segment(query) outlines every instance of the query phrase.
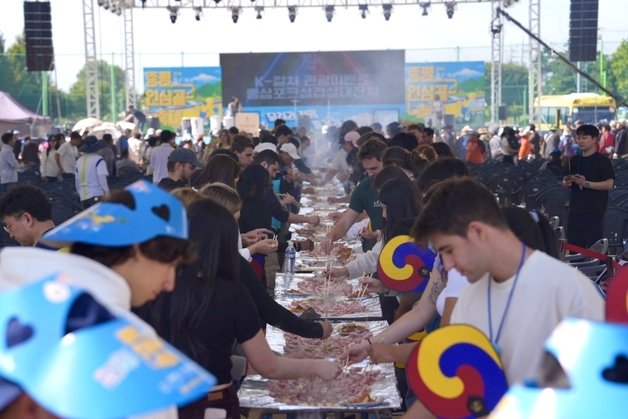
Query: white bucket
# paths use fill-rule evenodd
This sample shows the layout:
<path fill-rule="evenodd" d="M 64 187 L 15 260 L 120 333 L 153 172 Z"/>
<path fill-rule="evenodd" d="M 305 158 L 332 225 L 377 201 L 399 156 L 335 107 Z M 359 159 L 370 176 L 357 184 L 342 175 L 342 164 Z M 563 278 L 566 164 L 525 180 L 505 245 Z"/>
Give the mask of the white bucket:
<path fill-rule="evenodd" d="M 225 409 L 215 408 L 207 408 L 205 411 L 204 415 L 204 419 L 225 419 L 227 418 L 226 414 L 227 414 Z"/>

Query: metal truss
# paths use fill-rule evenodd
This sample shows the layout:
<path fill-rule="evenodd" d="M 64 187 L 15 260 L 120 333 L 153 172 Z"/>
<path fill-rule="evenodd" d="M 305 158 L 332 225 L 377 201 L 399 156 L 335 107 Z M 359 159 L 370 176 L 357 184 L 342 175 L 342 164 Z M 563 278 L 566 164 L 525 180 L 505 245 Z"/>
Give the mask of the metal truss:
<path fill-rule="evenodd" d="M 85 88 L 87 117 L 100 118 L 99 81 L 98 60 L 96 48 L 94 9 L 93 0 L 83 0 L 83 14 L 85 42 Z"/>
<path fill-rule="evenodd" d="M 491 44 L 491 122 L 494 123 L 498 122 L 498 111 L 499 107 L 502 103 L 502 74 L 503 52 L 503 41 L 504 37 L 503 28 L 503 21 L 502 16 L 496 11 L 501 5 L 501 0 L 492 0 L 492 10 L 491 33 L 492 37 Z"/>
<path fill-rule="evenodd" d="M 534 104 L 535 98 L 540 98 L 542 95 L 542 78 L 541 55 L 541 44 L 532 38 L 529 38 L 529 55 L 528 86 L 529 90 L 528 95 L 528 110 L 529 122 L 540 121 L 541 117 L 540 106 L 535 109 Z M 540 0 L 530 0 L 529 7 L 529 31 L 538 38 L 541 38 L 540 29 Z"/>
<path fill-rule="evenodd" d="M 136 106 L 137 94 L 136 90 L 135 75 L 134 41 L 133 26 L 133 8 L 125 8 L 123 12 L 124 26 L 124 52 L 125 66 L 124 70 L 125 78 L 125 98 L 127 107 L 130 105 Z"/>
<path fill-rule="evenodd" d="M 240 8 L 254 8 L 258 7 L 271 8 L 304 7 L 313 7 L 324 8 L 328 6 L 333 6 L 339 8 L 357 7 L 361 5 L 376 6 L 390 5 L 399 6 L 403 5 L 424 7 L 429 8 L 437 5 L 454 7 L 459 4 L 484 3 L 490 2 L 492 0 L 252 0 L 183 0 L 179 1 L 175 0 L 99 0 L 99 4 L 115 12 L 122 8 L 156 8 L 199 9 L 212 9 L 221 8 L 225 9 Z"/>

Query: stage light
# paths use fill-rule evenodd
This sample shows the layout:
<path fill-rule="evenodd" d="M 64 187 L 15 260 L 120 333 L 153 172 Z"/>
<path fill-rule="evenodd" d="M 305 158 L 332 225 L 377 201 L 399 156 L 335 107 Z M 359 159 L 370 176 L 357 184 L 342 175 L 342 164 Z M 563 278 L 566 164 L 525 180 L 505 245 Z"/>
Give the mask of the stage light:
<path fill-rule="evenodd" d="M 195 15 L 195 19 L 196 21 L 200 21 L 202 14 L 203 14 L 202 7 L 198 6 L 196 7 L 194 7 Z"/>
<path fill-rule="evenodd" d="M 384 4 L 382 5 L 383 9 L 383 13 L 386 21 L 389 21 L 392 11 L 392 4 Z"/>
<path fill-rule="evenodd" d="M 167 10 L 169 11 L 170 20 L 172 24 L 176 23 L 176 21 L 178 16 L 179 6 L 167 6 Z"/>
<path fill-rule="evenodd" d="M 234 24 L 238 22 L 240 12 L 240 8 L 238 7 L 234 7 L 231 9 L 232 15 L 232 19 Z"/>
<path fill-rule="evenodd" d="M 422 7 L 423 11 L 422 12 L 422 16 L 428 16 L 428 8 L 432 7 L 431 6 L 431 2 L 427 1 L 429 2 L 423 2 L 419 3 L 420 7 Z"/>
<path fill-rule="evenodd" d="M 447 1 L 446 3 L 445 1 L 446 11 L 447 15 L 449 19 L 452 19 L 454 14 L 456 3 L 455 1 Z"/>
<path fill-rule="evenodd" d="M 103 8 L 106 10 L 108 10 L 110 6 L 109 1 L 105 1 L 103 5 Z"/>
<path fill-rule="evenodd" d="M 257 15 L 256 19 L 262 19 L 262 12 L 264 11 L 264 7 L 260 6 L 256 6 L 255 9 L 256 13 L 257 11 Z"/>
<path fill-rule="evenodd" d="M 145 8 L 146 2 L 148 0 L 141 0 L 142 6 L 142 8 Z"/>
<path fill-rule="evenodd" d="M 120 5 L 116 11 L 116 13 L 119 17 L 122 13 L 122 8 Z"/>
<path fill-rule="evenodd" d="M 359 4 L 359 6 L 358 6 L 361 13 L 361 16 L 364 20 L 366 17 L 367 12 L 368 14 L 368 5 L 366 4 Z"/>
<path fill-rule="evenodd" d="M 216 5 L 220 3 L 221 0 L 214 0 L 214 1 Z"/>
<path fill-rule="evenodd" d="M 97 2 L 98 6 L 103 7 L 105 3 L 105 0 L 98 0 Z"/>
<path fill-rule="evenodd" d="M 334 16 L 335 8 L 333 5 L 329 5 L 325 7 L 325 15 L 328 22 L 332 22 L 333 16 Z"/>
<path fill-rule="evenodd" d="M 293 23 L 294 23 L 296 16 L 297 10 L 295 6 L 288 6 L 289 18 L 290 22 Z"/>

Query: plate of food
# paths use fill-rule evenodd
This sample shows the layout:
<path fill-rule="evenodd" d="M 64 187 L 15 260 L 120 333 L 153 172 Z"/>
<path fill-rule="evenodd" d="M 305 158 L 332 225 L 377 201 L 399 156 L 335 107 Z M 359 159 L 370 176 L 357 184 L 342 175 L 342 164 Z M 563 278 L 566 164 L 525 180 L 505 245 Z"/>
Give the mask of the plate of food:
<path fill-rule="evenodd" d="M 350 322 L 352 323 L 344 323 L 338 326 L 337 330 L 339 334 L 344 335 L 348 335 L 352 333 L 357 333 L 368 332 L 368 328 L 366 325 L 358 323 Z"/>

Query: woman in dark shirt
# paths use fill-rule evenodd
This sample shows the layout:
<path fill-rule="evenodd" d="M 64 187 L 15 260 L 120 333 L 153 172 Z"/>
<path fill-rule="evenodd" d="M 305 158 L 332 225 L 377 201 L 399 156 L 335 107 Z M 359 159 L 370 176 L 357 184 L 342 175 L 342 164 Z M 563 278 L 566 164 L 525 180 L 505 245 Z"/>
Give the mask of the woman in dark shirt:
<path fill-rule="evenodd" d="M 272 190 L 269 175 L 267 169 L 260 165 L 251 165 L 245 169 L 240 178 L 237 186 L 237 190 L 242 200 L 242 205 L 241 216 L 239 221 L 241 231 L 245 232 L 259 228 L 271 229 L 271 217 L 276 219 L 282 223 L 308 223 L 312 225 L 317 225 L 321 222 L 318 216 L 306 216 L 291 213 L 281 205 L 281 203 Z"/>
<path fill-rule="evenodd" d="M 232 385 L 230 356 L 234 342 L 240 343 L 249 362 L 258 373 L 269 378 L 292 378 L 316 375 L 325 379 L 332 379 L 339 372 L 337 363 L 324 360 L 297 360 L 274 356 L 260 329 L 256 308 L 246 287 L 240 280 L 240 258 L 237 248 L 238 229 L 233 214 L 217 203 L 208 199 L 202 199 L 190 204 L 188 211 L 190 240 L 198 250 L 198 259 L 193 263 L 183 265 L 177 275 L 177 284 L 173 292 L 158 298 L 145 316 L 160 335 L 216 376 L 218 385 L 210 395 L 179 410 L 180 419 L 202 418 L 206 407 L 217 407 L 226 409 L 228 418 L 240 418 L 239 405 L 236 392 Z"/>

